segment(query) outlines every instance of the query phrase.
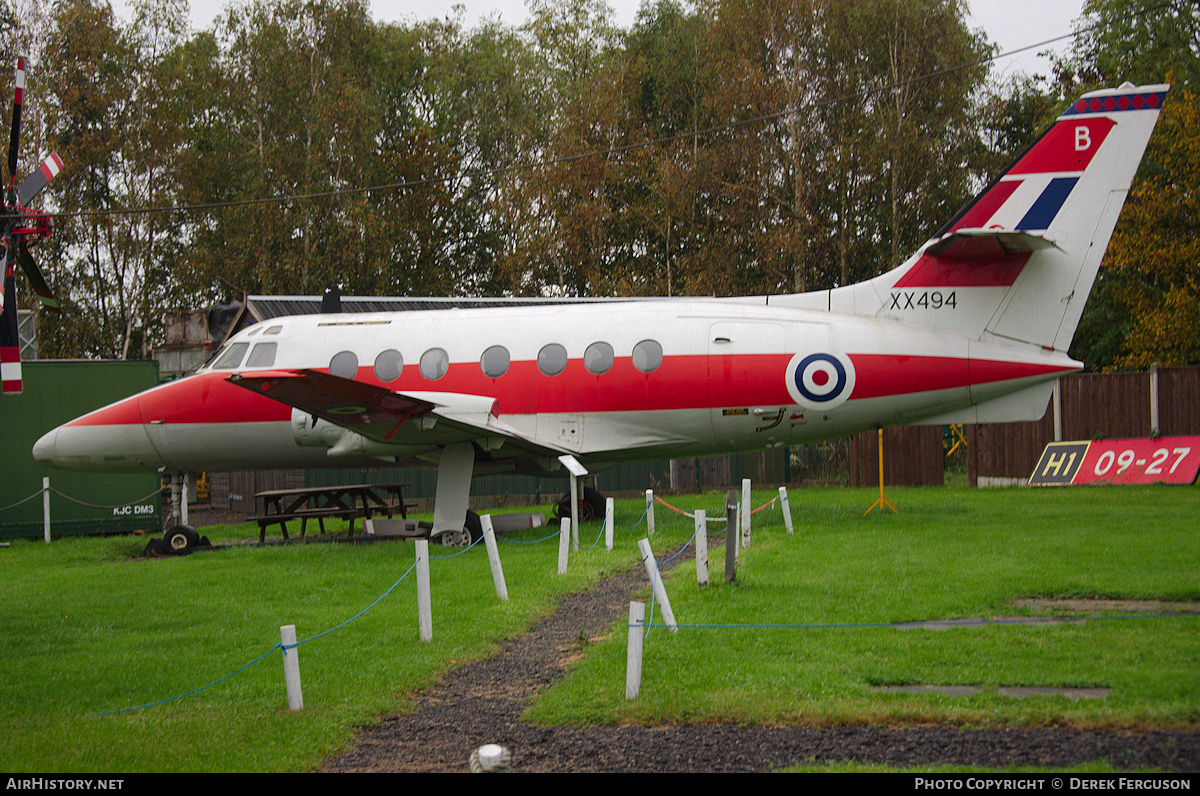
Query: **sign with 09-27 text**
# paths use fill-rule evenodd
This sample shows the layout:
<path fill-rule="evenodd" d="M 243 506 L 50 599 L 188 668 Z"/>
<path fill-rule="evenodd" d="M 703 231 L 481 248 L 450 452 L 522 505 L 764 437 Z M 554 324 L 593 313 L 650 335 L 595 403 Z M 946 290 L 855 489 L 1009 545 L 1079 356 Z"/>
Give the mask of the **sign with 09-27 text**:
<path fill-rule="evenodd" d="M 1032 486 L 1074 485 L 1098 483 L 1123 484 L 1144 484 L 1157 483 L 1190 484 L 1196 481 L 1200 468 L 1200 436 L 1141 438 L 1049 443 L 1045 448 L 1028 482 Z"/>

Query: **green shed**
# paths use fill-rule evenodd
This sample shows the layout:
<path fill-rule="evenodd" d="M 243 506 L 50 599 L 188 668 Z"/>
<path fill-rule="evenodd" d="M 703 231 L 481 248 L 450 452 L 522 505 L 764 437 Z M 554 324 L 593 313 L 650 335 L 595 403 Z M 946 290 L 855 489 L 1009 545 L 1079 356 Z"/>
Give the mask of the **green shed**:
<path fill-rule="evenodd" d="M 161 526 L 161 500 L 155 492 L 161 481 L 156 473 L 114 475 L 56 470 L 37 465 L 31 454 L 34 443 L 46 432 L 81 415 L 156 385 L 159 365 L 152 361 L 37 360 L 22 363 L 23 393 L 0 398 L 0 436 L 4 441 L 5 454 L 0 460 L 0 538 L 43 537 L 43 502 L 40 496 L 20 502 L 41 491 L 43 477 L 50 477 L 50 487 L 68 498 L 52 492 L 50 508 L 51 532 L 53 536 L 118 533 L 146 530 L 157 531 Z"/>

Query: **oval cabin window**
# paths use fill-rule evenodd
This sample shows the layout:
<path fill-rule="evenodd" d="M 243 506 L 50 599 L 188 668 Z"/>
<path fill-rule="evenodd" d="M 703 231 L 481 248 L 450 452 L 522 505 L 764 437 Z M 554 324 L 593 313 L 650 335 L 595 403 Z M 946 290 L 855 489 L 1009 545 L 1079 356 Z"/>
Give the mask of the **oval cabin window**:
<path fill-rule="evenodd" d="M 587 371 L 595 375 L 601 375 L 610 370 L 614 362 L 614 350 L 610 344 L 603 342 L 596 342 L 587 347 L 584 354 L 584 363 Z"/>
<path fill-rule="evenodd" d="M 539 351 L 537 360 L 539 369 L 545 376 L 557 376 L 565 370 L 568 361 L 566 349 L 561 344 L 548 344 Z"/>
<path fill-rule="evenodd" d="M 634 346 L 632 359 L 634 367 L 639 371 L 645 373 L 654 372 L 663 362 L 663 351 L 661 345 L 653 340 L 643 340 Z"/>
<path fill-rule="evenodd" d="M 429 380 L 436 380 L 442 378 L 448 372 L 449 360 L 447 352 L 440 348 L 434 348 L 426 351 L 420 358 L 419 369 L 422 375 Z"/>
<path fill-rule="evenodd" d="M 510 364 L 510 355 L 507 349 L 502 346 L 491 346 L 483 352 L 480 363 L 483 373 L 490 378 L 498 378 L 506 373 Z"/>
<path fill-rule="evenodd" d="M 396 380 L 401 374 L 403 367 L 403 356 L 396 350 L 385 350 L 378 355 L 374 363 L 374 373 L 380 381 L 388 382 Z"/>
<path fill-rule="evenodd" d="M 329 374 L 352 380 L 357 375 L 358 365 L 358 361 L 357 357 L 353 352 L 347 351 L 343 351 L 334 355 L 330 362 L 329 369 Z"/>

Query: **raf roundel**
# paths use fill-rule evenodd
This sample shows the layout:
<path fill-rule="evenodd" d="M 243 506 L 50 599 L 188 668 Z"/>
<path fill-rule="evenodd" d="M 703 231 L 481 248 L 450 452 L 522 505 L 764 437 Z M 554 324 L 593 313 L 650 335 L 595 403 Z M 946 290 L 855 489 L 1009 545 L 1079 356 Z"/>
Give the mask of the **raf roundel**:
<path fill-rule="evenodd" d="M 786 373 L 787 389 L 798 405 L 813 409 L 830 409 L 843 403 L 851 394 L 855 380 L 853 365 L 848 359 L 825 353 L 797 354 L 790 360 Z"/>

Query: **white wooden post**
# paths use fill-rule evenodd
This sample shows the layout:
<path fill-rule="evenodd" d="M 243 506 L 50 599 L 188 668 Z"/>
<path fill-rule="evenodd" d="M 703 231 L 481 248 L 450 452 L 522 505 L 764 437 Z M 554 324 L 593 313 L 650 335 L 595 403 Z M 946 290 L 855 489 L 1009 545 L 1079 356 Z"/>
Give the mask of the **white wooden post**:
<path fill-rule="evenodd" d="M 50 517 L 50 481 L 49 477 L 43 477 L 42 481 L 43 499 L 44 529 L 44 540 L 46 544 L 51 544 Z"/>
<path fill-rule="evenodd" d="M 1062 415 L 1061 392 L 1061 379 L 1054 381 L 1052 396 L 1054 427 L 1054 441 L 1062 441 Z"/>
<path fill-rule="evenodd" d="M 696 554 L 695 553 L 698 584 L 704 586 L 709 583 L 706 511 L 702 509 L 696 509 L 695 516 Z"/>
<path fill-rule="evenodd" d="M 738 536 L 737 529 L 738 504 L 736 490 L 728 489 L 726 497 L 725 508 L 726 512 L 725 535 L 725 582 L 733 582 L 735 578 L 738 549 Z"/>
<path fill-rule="evenodd" d="M 298 649 L 296 645 L 296 631 L 294 625 L 280 626 L 281 642 L 288 708 L 292 711 L 297 711 L 303 708 L 303 703 L 298 658 Z"/>
<path fill-rule="evenodd" d="M 489 562 L 497 595 L 501 601 L 508 601 L 508 595 L 494 532 L 491 515 L 487 514 L 480 517 Z"/>
<path fill-rule="evenodd" d="M 430 576 L 429 565 L 429 543 L 427 539 L 415 539 L 416 553 L 418 619 L 420 640 L 429 643 L 432 639 L 432 622 Z"/>
<path fill-rule="evenodd" d="M 607 497 L 606 502 L 605 531 L 605 546 L 607 551 L 612 551 L 614 542 L 615 519 L 614 500 L 612 497 Z"/>
<path fill-rule="evenodd" d="M 1149 373 L 1150 381 L 1150 436 L 1157 436 L 1160 432 L 1159 405 L 1159 373 L 1160 365 L 1157 361 L 1151 364 Z"/>
<path fill-rule="evenodd" d="M 647 574 L 651 581 L 656 601 L 658 602 L 664 623 L 671 632 L 677 632 L 677 624 L 669 603 L 669 599 L 666 592 L 648 539 L 642 539 L 637 542 L 643 557 L 643 561 Z"/>
<path fill-rule="evenodd" d="M 570 530 L 570 519 L 564 517 L 561 521 L 560 540 L 558 562 L 558 575 L 566 574 L 568 565 Z"/>
<path fill-rule="evenodd" d="M 745 477 L 742 481 L 741 524 L 742 546 L 748 546 L 750 542 L 751 532 L 751 480 Z"/>
<path fill-rule="evenodd" d="M 579 532 L 579 517 L 578 478 L 573 472 L 570 478 L 570 491 L 572 507 L 571 515 L 572 539 L 573 550 L 577 553 L 580 549 Z"/>
<path fill-rule="evenodd" d="M 629 605 L 629 613 L 627 655 L 626 700 L 636 699 L 640 692 L 643 649 L 643 638 L 645 623 L 645 604 L 640 602 L 631 601 Z"/>
<path fill-rule="evenodd" d="M 576 551 L 580 550 L 579 539 L 579 489 L 578 478 L 588 475 L 588 471 L 583 466 L 574 456 L 567 454 L 558 457 L 558 461 L 567 469 L 570 475 L 570 493 L 571 509 L 570 516 L 571 526 L 574 532 L 574 546 Z"/>
<path fill-rule="evenodd" d="M 647 489 L 645 493 L 646 497 L 647 536 L 653 536 L 655 531 L 653 489 Z"/>
<path fill-rule="evenodd" d="M 780 503 L 783 513 L 784 520 L 787 533 L 792 534 L 794 531 L 792 516 L 790 512 L 790 506 L 786 486 L 779 487 Z"/>

